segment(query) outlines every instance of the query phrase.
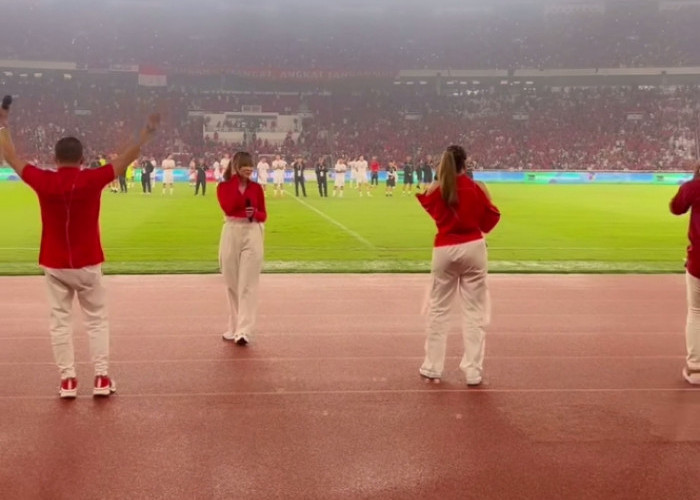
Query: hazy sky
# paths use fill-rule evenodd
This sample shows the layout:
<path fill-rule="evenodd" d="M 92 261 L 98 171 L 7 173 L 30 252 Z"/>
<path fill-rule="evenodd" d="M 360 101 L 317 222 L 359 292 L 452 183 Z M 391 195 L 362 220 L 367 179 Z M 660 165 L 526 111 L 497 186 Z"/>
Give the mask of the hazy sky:
<path fill-rule="evenodd" d="M 241 6 L 248 7 L 252 5 L 281 6 L 288 8 L 326 8 L 338 5 L 360 9 L 364 7 L 380 7 L 403 8 L 428 5 L 437 7 L 448 6 L 454 7 L 465 6 L 477 6 L 507 4 L 550 4 L 603 3 L 608 0 L 432 0 L 428 1 L 424 0 L 100 0 L 96 2 L 92 0 L 0 0 L 0 5 L 5 6 L 51 5 L 78 6 L 95 9 L 103 5 L 130 7 L 147 5 L 164 6 L 171 8 L 184 8 L 194 6 L 201 8 L 210 7 L 220 7 Z M 644 2 L 649 0 L 614 0 L 618 2 L 623 1 L 627 3 Z"/>

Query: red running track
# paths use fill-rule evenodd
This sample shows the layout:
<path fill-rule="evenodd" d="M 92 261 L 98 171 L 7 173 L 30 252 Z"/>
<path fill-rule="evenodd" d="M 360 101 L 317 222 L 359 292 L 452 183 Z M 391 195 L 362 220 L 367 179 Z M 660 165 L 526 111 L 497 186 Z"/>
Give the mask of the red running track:
<path fill-rule="evenodd" d="M 112 334 L 112 370 L 119 392 L 107 401 L 90 398 L 91 371 L 83 328 L 75 326 L 81 397 L 71 402 L 59 400 L 47 329 L 47 309 L 42 278 L 4 278 L 0 306 L 0 486 L 3 498 L 14 499 L 355 499 L 466 498 L 529 499 L 700 499 L 700 392 L 683 382 L 685 297 L 683 276 L 492 276 L 493 322 L 488 335 L 485 385 L 467 390 L 457 368 L 461 345 L 457 327 L 450 339 L 447 378 L 439 385 L 426 385 L 419 377 L 425 322 L 420 310 L 429 277 L 424 275 L 263 275 L 260 337 L 249 349 L 232 346 L 219 338 L 227 319 L 223 291 L 219 276 L 108 277 Z"/>

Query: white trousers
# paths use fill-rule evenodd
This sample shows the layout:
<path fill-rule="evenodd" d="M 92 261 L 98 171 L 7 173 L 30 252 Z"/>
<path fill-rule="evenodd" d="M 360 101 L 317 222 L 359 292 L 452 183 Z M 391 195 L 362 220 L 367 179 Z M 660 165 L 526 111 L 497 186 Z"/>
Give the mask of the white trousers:
<path fill-rule="evenodd" d="M 695 371 L 700 370 L 700 279 L 697 278 L 686 272 L 687 303 L 688 307 L 686 327 L 687 363 L 688 369 Z"/>
<path fill-rule="evenodd" d="M 90 344 L 90 352 L 96 375 L 107 375 L 109 355 L 109 330 L 106 303 L 106 291 L 102 283 L 102 271 L 100 265 L 77 269 L 56 269 L 44 268 L 50 307 L 50 329 L 54 358 L 63 379 L 76 377 L 72 324 L 72 308 L 73 298 L 76 294 L 85 319 L 85 324 Z"/>
<path fill-rule="evenodd" d="M 447 336 L 449 331 L 451 306 L 456 294 L 459 293 L 459 301 L 464 351 L 459 368 L 465 373 L 468 383 L 477 383 L 481 380 L 485 348 L 485 329 L 490 321 L 490 302 L 487 284 L 487 253 L 485 240 L 481 239 L 463 244 L 434 248 L 432 262 L 432 286 L 429 294 L 427 337 L 425 344 L 425 358 L 420 370 L 422 374 L 429 377 L 439 378 L 443 375 Z"/>
<path fill-rule="evenodd" d="M 226 221 L 222 230 L 219 254 L 220 267 L 225 281 L 229 306 L 229 333 L 236 335 L 244 335 L 252 340 L 256 321 L 258 305 L 258 290 L 260 273 L 262 269 L 264 231 L 262 223 L 231 219 Z"/>

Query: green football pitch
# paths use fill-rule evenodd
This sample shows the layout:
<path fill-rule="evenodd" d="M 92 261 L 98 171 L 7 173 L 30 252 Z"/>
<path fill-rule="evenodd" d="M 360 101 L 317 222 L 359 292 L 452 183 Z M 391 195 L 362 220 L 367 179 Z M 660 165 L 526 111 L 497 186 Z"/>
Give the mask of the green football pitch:
<path fill-rule="evenodd" d="M 674 217 L 667 206 L 677 187 L 669 186 L 607 185 L 543 185 L 493 184 L 488 187 L 502 214 L 502 221 L 488 237 L 490 269 L 495 272 L 683 272 L 688 217 Z M 361 197 L 349 187 L 343 198 L 319 198 L 315 184 L 307 184 L 309 198 L 296 198 L 290 185 L 285 196 L 278 198 L 268 195 L 269 220 L 266 226 L 265 246 L 266 272 L 428 272 L 435 227 L 412 195 L 385 197 L 383 185 L 375 189 L 371 198 Z M 159 186 L 151 196 L 143 196 L 138 188 L 127 194 L 104 193 L 101 222 L 103 243 L 107 260 L 105 271 L 109 273 L 204 273 L 217 271 L 217 251 L 222 219 L 215 196 L 215 186 L 210 184 L 207 197 L 195 197 L 190 186 L 179 184 L 174 195 L 162 195 Z M 39 209 L 34 193 L 22 183 L 0 183 L 0 235 L 0 274 L 38 274 L 37 258 L 40 233 Z"/>

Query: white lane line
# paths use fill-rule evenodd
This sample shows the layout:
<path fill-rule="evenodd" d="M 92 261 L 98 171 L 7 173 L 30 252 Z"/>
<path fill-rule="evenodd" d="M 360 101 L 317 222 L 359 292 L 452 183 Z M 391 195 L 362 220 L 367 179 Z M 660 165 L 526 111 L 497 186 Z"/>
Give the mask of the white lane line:
<path fill-rule="evenodd" d="M 677 337 L 678 333 L 674 331 L 658 332 L 642 332 L 638 331 L 628 332 L 617 331 L 608 333 L 597 331 L 583 331 L 569 332 L 565 331 L 545 332 L 524 332 L 520 330 L 502 330 L 499 332 L 487 333 L 487 338 L 504 338 L 557 336 L 559 341 L 566 340 L 567 337 L 575 337 L 578 342 L 581 336 L 593 338 L 602 336 L 628 339 L 641 336 L 662 337 Z M 426 337 L 423 330 L 410 332 L 404 330 L 399 332 L 357 332 L 351 329 L 350 330 L 332 333 L 322 332 L 271 332 L 265 333 L 264 338 L 280 337 L 284 338 L 323 337 L 333 338 L 340 337 L 352 338 L 361 336 L 366 337 L 400 338 L 405 337 Z M 185 339 L 208 338 L 220 341 L 220 335 L 208 333 L 204 334 L 116 334 L 112 333 L 111 338 L 125 341 L 143 339 L 162 339 L 166 338 L 179 339 Z M 48 330 L 46 335 L 0 337 L 0 341 L 49 341 Z M 449 335 L 455 337 L 461 336 L 457 331 Z M 83 331 L 77 328 L 78 333 Z"/>
<path fill-rule="evenodd" d="M 301 199 L 297 197 L 293 197 L 293 199 L 323 218 L 329 222 L 333 224 L 350 235 L 356 239 L 364 245 L 371 249 L 377 249 L 377 247 L 369 241 L 356 232 L 350 229 L 341 223 L 306 202 Z"/>
<path fill-rule="evenodd" d="M 168 364 L 227 363 L 286 362 L 320 362 L 327 361 L 331 362 L 344 361 L 364 362 L 371 361 L 411 361 L 422 360 L 424 356 L 333 356 L 315 357 L 269 357 L 247 358 L 232 358 L 228 359 L 218 358 L 144 360 L 114 360 L 109 363 L 115 365 Z M 565 355 L 533 355 L 531 356 L 491 356 L 486 359 L 490 361 L 504 360 L 506 361 L 531 360 L 673 360 L 686 359 L 681 355 L 583 355 L 579 356 Z M 12 361 L 10 362 L 0 362 L 0 367 L 25 366 L 53 366 L 54 362 L 46 361 L 39 362 L 29 361 Z M 76 365 L 93 366 L 91 362 L 77 362 Z M 459 356 L 447 356 L 446 359 L 454 360 L 462 358 Z"/>
<path fill-rule="evenodd" d="M 163 392 L 151 393 L 116 393 L 112 399 L 185 398 L 205 398 L 275 396 L 323 396 L 382 395 L 437 394 L 435 393 L 448 394 L 459 393 L 476 395 L 485 393 L 494 394 L 603 394 L 648 393 L 652 394 L 665 393 L 693 393 L 700 394 L 700 388 L 661 387 L 657 388 L 556 388 L 490 389 L 485 385 L 474 388 L 448 389 L 439 389 L 432 386 L 428 389 L 375 389 L 321 390 L 287 390 L 283 388 L 273 391 L 208 392 L 202 393 Z M 35 400 L 58 400 L 58 395 L 33 396 L 11 395 L 9 396 L 0 396 L 0 401 Z M 89 395 L 79 395 L 78 399 L 94 399 Z"/>

